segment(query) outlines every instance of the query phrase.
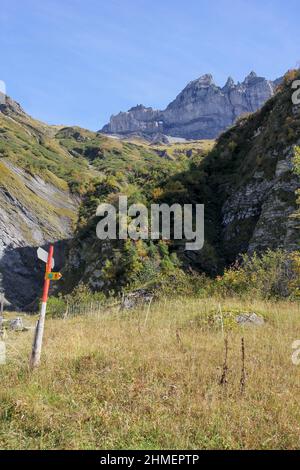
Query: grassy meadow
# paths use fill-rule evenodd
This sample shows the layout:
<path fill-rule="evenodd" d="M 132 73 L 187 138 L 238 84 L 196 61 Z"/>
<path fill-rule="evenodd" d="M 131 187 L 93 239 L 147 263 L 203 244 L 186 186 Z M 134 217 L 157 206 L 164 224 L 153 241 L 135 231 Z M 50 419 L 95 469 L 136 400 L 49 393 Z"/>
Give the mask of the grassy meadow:
<path fill-rule="evenodd" d="M 108 310 L 99 315 L 81 316 L 63 320 L 47 318 L 42 363 L 39 369 L 31 373 L 27 367 L 34 330 L 20 333 L 8 331 L 6 340 L 7 364 L 0 366 L 0 400 L 0 449 L 180 449 L 297 449 L 300 444 L 300 367 L 292 364 L 292 343 L 300 337 L 300 306 L 297 302 L 241 301 L 229 298 L 224 300 L 212 299 L 180 298 L 164 300 L 129 311 Z M 238 312 L 255 312 L 266 320 L 264 326 L 238 326 L 234 320 Z M 34 325 L 36 317 L 24 316 L 25 325 Z M 244 361 L 242 351 L 242 337 L 244 344 Z M 226 343 L 228 347 L 226 362 L 225 355 Z"/>

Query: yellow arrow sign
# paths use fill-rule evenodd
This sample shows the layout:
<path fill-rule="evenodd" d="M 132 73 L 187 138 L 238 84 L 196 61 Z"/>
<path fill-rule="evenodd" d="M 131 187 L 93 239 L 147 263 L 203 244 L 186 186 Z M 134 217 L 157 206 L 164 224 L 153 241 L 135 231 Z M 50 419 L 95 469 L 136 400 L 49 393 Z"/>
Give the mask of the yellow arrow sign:
<path fill-rule="evenodd" d="M 62 278 L 62 274 L 58 272 L 53 272 L 49 273 L 46 273 L 46 274 L 45 278 L 52 281 L 56 281 L 61 279 Z"/>

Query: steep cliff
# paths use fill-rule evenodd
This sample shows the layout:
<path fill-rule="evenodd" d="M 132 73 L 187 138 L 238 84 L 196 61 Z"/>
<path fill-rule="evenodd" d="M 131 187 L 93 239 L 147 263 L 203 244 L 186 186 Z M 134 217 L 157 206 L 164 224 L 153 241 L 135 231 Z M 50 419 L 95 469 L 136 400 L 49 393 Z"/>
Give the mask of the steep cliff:
<path fill-rule="evenodd" d="M 169 104 L 165 110 L 161 111 L 139 105 L 126 112 L 122 112 L 110 118 L 110 123 L 103 127 L 102 132 L 123 135 L 138 134 L 150 137 L 157 133 L 189 139 L 210 139 L 214 138 L 231 125 L 240 115 L 258 110 L 274 93 L 276 87 L 280 80 L 273 82 L 258 76 L 252 71 L 242 83 L 235 84 L 232 78 L 228 78 L 227 82 L 223 88 L 216 85 L 211 75 L 207 74 L 189 83 L 173 102 Z"/>
<path fill-rule="evenodd" d="M 298 71 L 286 75 L 284 82 L 274 96 L 259 111 L 239 120 L 237 124 L 221 135 L 212 151 L 200 166 L 203 177 L 201 183 L 210 189 L 210 198 L 205 197 L 205 190 L 200 188 L 194 197 L 206 203 L 209 214 L 206 227 L 210 228 L 212 219 L 214 224 L 213 243 L 221 260 L 227 265 L 235 261 L 241 253 L 263 252 L 267 249 L 275 249 L 282 248 L 289 251 L 300 250 L 300 223 L 297 196 L 300 186 L 299 172 L 295 168 L 295 152 L 300 143 L 300 107 L 292 104 L 292 82 L 300 75 Z M 195 253 L 192 260 L 198 261 Z"/>
<path fill-rule="evenodd" d="M 255 251 L 263 251 L 268 248 L 272 249 L 281 248 L 291 251 L 300 249 L 300 222 L 298 214 L 297 195 L 300 185 L 299 176 L 295 170 L 295 150 L 300 143 L 300 106 L 293 105 L 292 98 L 291 79 L 287 75 L 285 84 L 276 96 L 269 100 L 260 112 L 251 115 L 248 119 L 240 121 L 237 126 L 223 135 L 215 149 L 215 157 L 219 159 L 218 171 L 222 171 L 222 198 L 224 202 L 221 209 L 222 221 L 222 245 L 226 256 L 229 261 L 233 260 L 239 252 L 247 251 L 250 255 Z"/>

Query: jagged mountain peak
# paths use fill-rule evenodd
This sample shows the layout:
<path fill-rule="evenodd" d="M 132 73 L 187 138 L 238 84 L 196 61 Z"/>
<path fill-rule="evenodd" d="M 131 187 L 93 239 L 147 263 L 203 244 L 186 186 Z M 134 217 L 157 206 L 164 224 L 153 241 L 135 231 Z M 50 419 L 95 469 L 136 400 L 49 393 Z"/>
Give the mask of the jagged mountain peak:
<path fill-rule="evenodd" d="M 138 134 L 150 140 L 152 135 L 157 133 L 187 139 L 214 139 L 223 131 L 232 125 L 237 117 L 245 113 L 257 111 L 274 94 L 278 81 L 274 82 L 258 75 L 252 70 L 242 83 L 235 84 L 233 78 L 229 77 L 224 87 L 217 86 L 211 74 L 205 74 L 190 82 L 165 109 L 161 111 L 139 105 L 126 112 L 120 113 L 116 116 L 112 116 L 109 123 L 103 127 L 102 132 L 124 136 L 129 136 L 133 134 Z"/>
<path fill-rule="evenodd" d="M 258 78 L 258 75 L 255 73 L 257 72 L 251 71 L 245 78 L 244 82 L 249 81 L 255 78 Z"/>
<path fill-rule="evenodd" d="M 186 88 L 195 87 L 207 87 L 215 85 L 215 83 L 212 74 L 208 74 L 205 74 L 194 80 L 190 82 L 189 83 Z"/>
<path fill-rule="evenodd" d="M 223 86 L 223 91 L 225 91 L 234 87 L 235 85 L 234 79 L 230 76 L 229 76 L 224 87 Z"/>
<path fill-rule="evenodd" d="M 136 104 L 138 105 L 131 107 L 133 108 L 130 108 L 128 112 L 135 111 L 144 111 L 151 110 L 154 108 L 144 106 L 143 104 Z"/>

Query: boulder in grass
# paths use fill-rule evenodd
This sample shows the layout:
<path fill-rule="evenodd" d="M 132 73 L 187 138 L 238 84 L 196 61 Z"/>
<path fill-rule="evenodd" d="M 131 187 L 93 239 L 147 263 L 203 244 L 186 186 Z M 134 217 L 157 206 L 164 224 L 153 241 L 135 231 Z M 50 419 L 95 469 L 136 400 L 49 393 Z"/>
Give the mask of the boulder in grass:
<path fill-rule="evenodd" d="M 259 316 L 254 312 L 249 312 L 251 313 L 243 313 L 239 314 L 236 318 L 236 322 L 240 325 L 248 325 L 261 326 L 265 323 L 263 317 Z"/>
<path fill-rule="evenodd" d="M 22 318 L 18 317 L 10 321 L 9 326 L 11 330 L 18 331 L 24 331 L 24 327 Z"/>
<path fill-rule="evenodd" d="M 145 289 L 139 289 L 137 290 L 132 292 L 123 297 L 121 304 L 121 308 L 124 309 L 133 309 L 138 306 L 140 305 L 147 304 L 151 303 L 153 299 L 153 293 Z"/>

